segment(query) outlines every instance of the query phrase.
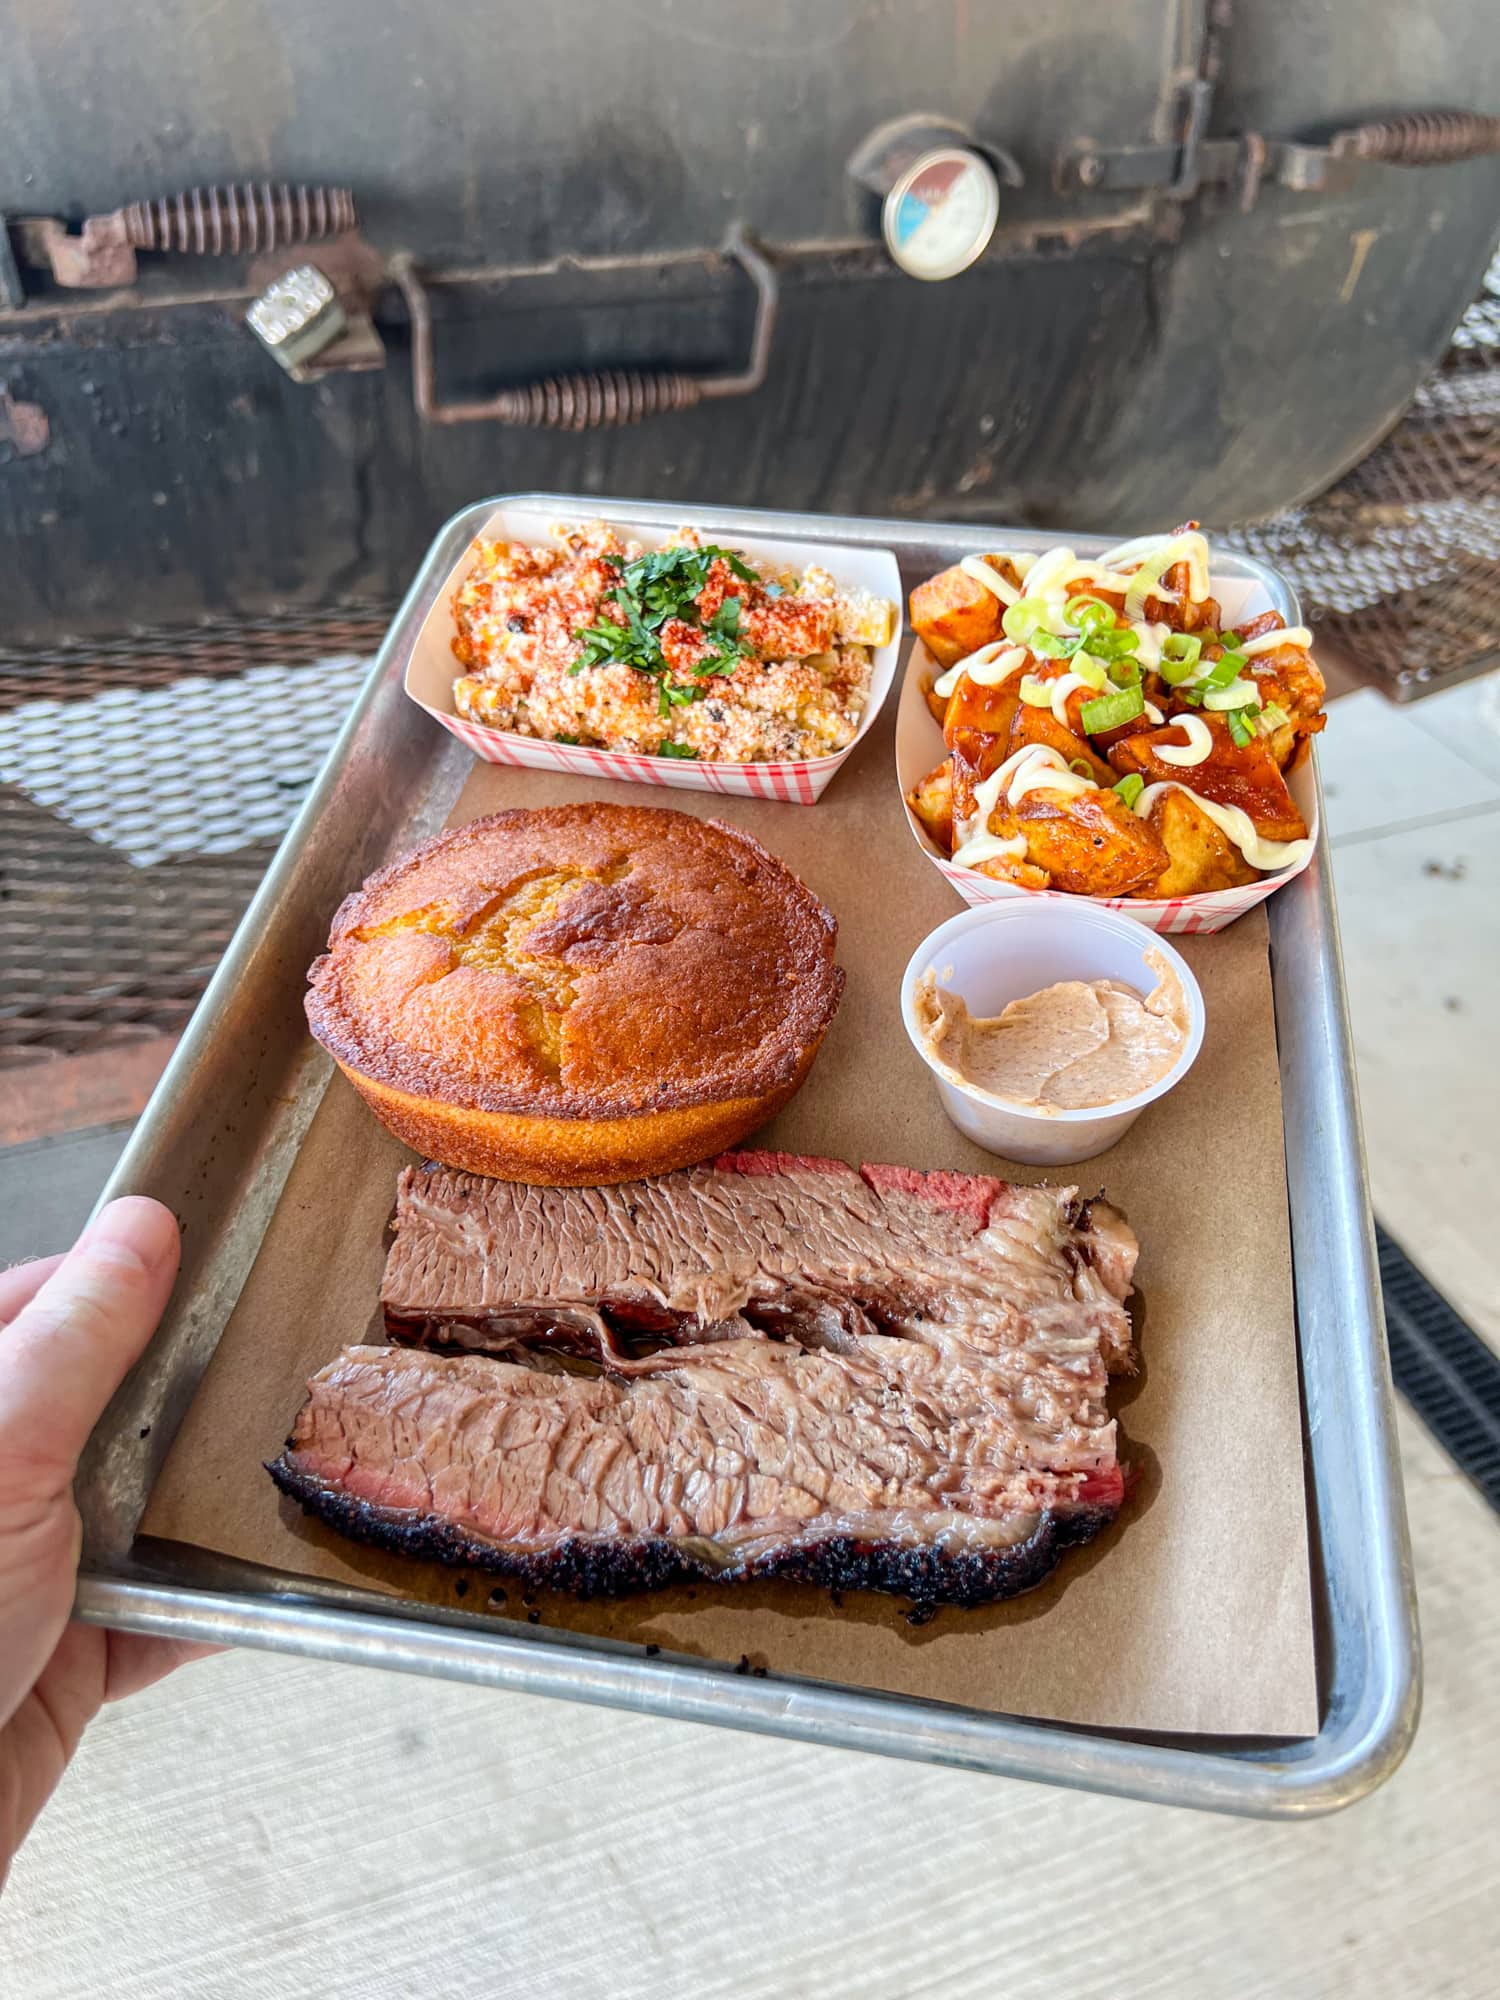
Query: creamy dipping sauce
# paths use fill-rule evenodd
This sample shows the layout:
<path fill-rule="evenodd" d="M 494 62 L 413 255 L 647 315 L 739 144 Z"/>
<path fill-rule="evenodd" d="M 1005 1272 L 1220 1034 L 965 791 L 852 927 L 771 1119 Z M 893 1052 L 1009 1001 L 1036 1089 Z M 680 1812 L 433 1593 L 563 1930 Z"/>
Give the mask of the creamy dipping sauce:
<path fill-rule="evenodd" d="M 963 997 L 939 986 L 932 970 L 924 974 L 915 992 L 915 1010 L 924 1047 L 937 1067 L 956 1080 L 1007 1104 L 1048 1113 L 1106 1107 L 1128 1100 L 1161 1080 L 1175 1066 L 1186 1044 L 1189 1027 L 1188 1000 L 1175 971 L 1158 950 L 1150 949 L 1144 956 L 1158 982 L 1148 996 L 1116 980 L 1064 981 L 1009 1004 L 997 1018 L 972 1018 Z"/>

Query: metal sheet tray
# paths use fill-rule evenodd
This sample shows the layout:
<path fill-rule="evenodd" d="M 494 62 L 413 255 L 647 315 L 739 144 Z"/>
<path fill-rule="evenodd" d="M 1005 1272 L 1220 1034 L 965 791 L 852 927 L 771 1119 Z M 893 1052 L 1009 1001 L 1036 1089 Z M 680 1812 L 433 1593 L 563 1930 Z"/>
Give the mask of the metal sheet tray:
<path fill-rule="evenodd" d="M 102 1197 L 144 1191 L 165 1200 L 185 1222 L 183 1271 L 164 1325 L 92 1438 L 78 1482 L 86 1538 L 77 1609 L 92 1622 L 448 1677 L 1181 1805 L 1263 1816 L 1313 1815 L 1352 1803 L 1392 1773 L 1414 1735 L 1420 1695 L 1416 1614 L 1334 908 L 1324 857 L 1269 902 L 1301 1362 L 1322 1724 L 1316 1738 L 1276 1744 L 1200 1737 L 1166 1739 L 1072 1728 L 831 1685 L 737 1675 L 732 1668 L 500 1620 L 434 1610 L 187 1551 L 167 1561 L 133 1539 L 156 1474 L 255 1256 L 330 1066 L 301 1030 L 304 975 L 350 882 L 441 825 L 471 764 L 468 753 L 403 696 L 397 661 L 479 523 L 499 501 L 487 500 L 456 515 L 437 536 L 363 690 Z M 692 507 L 691 518 L 716 533 L 875 544 L 896 550 L 906 587 L 967 553 L 996 544 L 1041 548 L 1057 538 L 1013 530 Z M 588 512 L 674 527 L 682 508 L 590 497 Z M 1298 609 L 1285 580 L 1246 557 L 1224 556 L 1220 568 L 1258 576 L 1292 624 Z M 525 494 L 508 500 L 577 511 L 577 500 Z M 1090 553 L 1106 543 L 1074 537 Z"/>

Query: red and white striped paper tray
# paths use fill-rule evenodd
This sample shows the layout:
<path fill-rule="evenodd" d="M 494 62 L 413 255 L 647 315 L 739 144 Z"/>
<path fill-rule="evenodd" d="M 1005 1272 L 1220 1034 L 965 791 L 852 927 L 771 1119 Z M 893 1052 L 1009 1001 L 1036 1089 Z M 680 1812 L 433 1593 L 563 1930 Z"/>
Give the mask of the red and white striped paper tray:
<path fill-rule="evenodd" d="M 1055 891 L 1029 890 L 954 864 L 929 837 L 905 800 L 910 791 L 945 755 L 941 729 L 928 708 L 922 684 L 940 671 L 920 640 L 913 646 L 900 696 L 896 726 L 896 767 L 902 803 L 911 832 L 932 863 L 970 905 L 1027 896 L 1074 902 L 1078 898 Z M 1163 934 L 1215 933 L 1266 899 L 1310 864 L 1311 852 L 1304 862 L 1244 886 L 1174 899 L 1087 898 Z M 1233 629 L 1270 606 L 1266 594 L 1250 580 L 1239 578 L 1214 578 L 1213 589 Z M 1318 796 L 1313 762 L 1310 756 L 1289 776 L 1288 786 L 1316 843 L 1319 833 Z"/>
<path fill-rule="evenodd" d="M 806 760 L 754 763 L 704 762 L 548 742 L 468 720 L 454 711 L 452 687 L 461 669 L 453 653 L 452 597 L 473 559 L 469 551 L 453 569 L 417 635 L 405 672 L 404 691 L 482 760 L 616 780 L 812 805 L 874 722 L 894 682 L 900 649 L 902 588 L 896 556 L 887 549 L 766 539 L 747 543 L 735 535 L 731 539 L 753 566 L 801 569 L 816 562 L 831 571 L 842 585 L 883 596 L 897 605 L 895 637 L 873 653 L 870 694 L 858 731 L 848 747 L 834 754 Z M 479 529 L 477 539 L 547 544 L 557 523 L 591 519 L 587 499 L 580 499 L 568 514 L 515 507 L 499 507 Z M 668 539 L 665 529 L 611 511 L 609 524 L 652 549 Z M 693 526 L 693 509 L 686 507 L 681 525 Z"/>

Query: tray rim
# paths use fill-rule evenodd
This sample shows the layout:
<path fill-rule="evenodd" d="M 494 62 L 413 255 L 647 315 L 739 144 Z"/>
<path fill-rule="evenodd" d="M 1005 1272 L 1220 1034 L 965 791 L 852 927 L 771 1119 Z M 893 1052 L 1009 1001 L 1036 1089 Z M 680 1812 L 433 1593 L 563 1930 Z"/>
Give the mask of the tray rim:
<path fill-rule="evenodd" d="M 324 1592 L 309 1600 L 269 1572 L 266 1590 L 214 1590 L 154 1578 L 140 1562 L 84 1559 L 74 1611 L 88 1623 L 446 1677 L 1152 1801 L 1262 1818 L 1305 1817 L 1344 1808 L 1385 1782 L 1410 1748 L 1420 1709 L 1420 1643 L 1338 932 L 1324 837 L 1311 864 L 1266 903 L 1282 1078 L 1314 1586 L 1326 1621 L 1318 1642 L 1323 1721 L 1318 1735 L 1274 1745 L 1229 1738 L 1161 1738 L 974 1711 L 833 1684 L 740 1676 L 722 1665 L 587 1645 L 559 1632 L 523 1637 L 475 1614 L 411 1615 L 369 1592 Z M 1047 547 L 1063 537 L 1028 529 L 528 492 L 490 496 L 459 510 L 439 529 L 385 637 L 365 683 L 97 1204 L 150 1186 L 156 1156 L 181 1135 L 183 1102 L 235 987 L 261 943 L 263 922 L 276 908 L 417 623 L 475 527 L 498 506 L 583 507 L 591 514 L 674 524 L 689 513 L 703 527 L 797 539 L 931 551 L 935 563 L 1005 541 Z M 1256 576 L 1295 623 L 1296 595 L 1271 565 L 1225 550 L 1221 566 Z M 1065 539 L 1086 553 L 1110 547 L 1112 537 L 1069 531 Z"/>

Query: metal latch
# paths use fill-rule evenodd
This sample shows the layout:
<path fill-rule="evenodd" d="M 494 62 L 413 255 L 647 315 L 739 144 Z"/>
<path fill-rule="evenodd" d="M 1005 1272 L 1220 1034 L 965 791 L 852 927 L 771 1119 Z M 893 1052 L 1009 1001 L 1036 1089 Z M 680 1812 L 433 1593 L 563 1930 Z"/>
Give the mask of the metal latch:
<path fill-rule="evenodd" d="M 1156 192 L 1177 202 L 1193 198 L 1205 185 L 1235 190 L 1242 211 L 1252 208 L 1262 186 L 1268 182 L 1299 192 L 1341 192 L 1353 185 L 1365 163 L 1420 166 L 1454 163 L 1500 152 L 1500 117 L 1453 111 L 1413 113 L 1340 131 L 1323 145 L 1269 138 L 1254 132 L 1211 140 L 1204 137 L 1214 88 L 1210 79 L 1198 78 L 1188 90 L 1179 141 L 1172 145 L 1104 149 L 1081 143 L 1058 160 L 1055 177 L 1059 191 L 1110 192 Z"/>

